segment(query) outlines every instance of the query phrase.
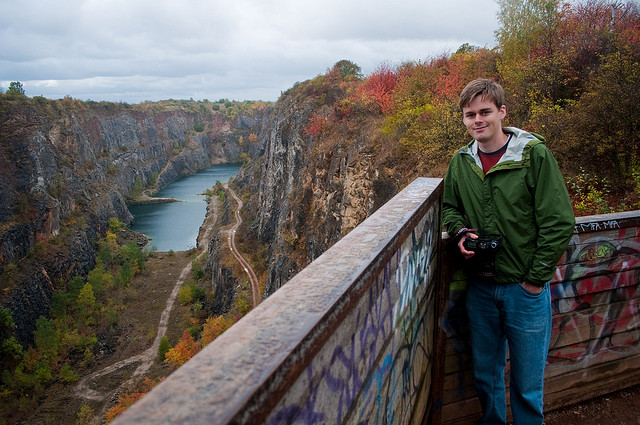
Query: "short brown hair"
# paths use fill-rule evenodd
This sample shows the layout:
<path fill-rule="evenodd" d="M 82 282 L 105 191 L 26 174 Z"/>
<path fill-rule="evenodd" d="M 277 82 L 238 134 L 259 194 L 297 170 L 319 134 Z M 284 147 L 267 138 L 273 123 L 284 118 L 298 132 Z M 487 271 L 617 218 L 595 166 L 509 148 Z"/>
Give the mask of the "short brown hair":
<path fill-rule="evenodd" d="M 488 79 L 478 78 L 467 84 L 460 94 L 459 102 L 459 106 L 461 109 L 469 105 L 477 96 L 481 96 L 481 98 L 493 102 L 499 110 L 505 103 L 505 94 L 501 85 L 494 81 Z"/>

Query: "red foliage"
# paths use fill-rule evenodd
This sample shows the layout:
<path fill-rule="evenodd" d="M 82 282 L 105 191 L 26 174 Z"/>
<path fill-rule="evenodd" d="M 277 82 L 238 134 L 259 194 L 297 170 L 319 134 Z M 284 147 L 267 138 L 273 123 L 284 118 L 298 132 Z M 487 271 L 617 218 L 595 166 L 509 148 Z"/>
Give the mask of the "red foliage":
<path fill-rule="evenodd" d="M 393 94 L 398 78 L 396 72 L 387 65 L 383 64 L 373 73 L 366 79 L 360 90 L 360 98 L 366 102 L 370 99 L 378 105 L 384 114 L 390 114 L 394 105 Z"/>
<path fill-rule="evenodd" d="M 308 126 L 305 132 L 305 134 L 317 137 L 322 134 L 325 129 L 327 125 L 327 118 L 324 116 L 316 112 L 315 111 L 311 117 L 310 117 L 308 122 Z"/>
<path fill-rule="evenodd" d="M 436 88 L 436 94 L 449 100 L 457 99 L 461 90 L 464 86 L 465 82 L 461 68 L 462 63 L 459 61 L 448 61 L 445 72 L 438 77 Z"/>

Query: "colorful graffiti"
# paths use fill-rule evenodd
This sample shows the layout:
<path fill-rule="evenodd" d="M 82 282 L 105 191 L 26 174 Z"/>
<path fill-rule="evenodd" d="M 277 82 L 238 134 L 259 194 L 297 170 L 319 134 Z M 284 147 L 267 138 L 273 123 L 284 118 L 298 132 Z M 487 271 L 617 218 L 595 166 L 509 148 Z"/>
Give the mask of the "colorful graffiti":
<path fill-rule="evenodd" d="M 601 231 L 594 233 L 575 233 L 563 262 L 559 267 L 552 285 L 552 302 L 554 315 L 552 341 L 549 356 L 549 363 L 575 364 L 588 360 L 591 364 L 610 360 L 617 357 L 640 353 L 640 308 L 639 304 L 640 290 L 640 236 L 636 227 L 624 228 L 611 232 L 611 221 L 600 223 L 589 223 L 588 228 Z"/>
<path fill-rule="evenodd" d="M 410 423 L 413 417 L 418 422 L 422 415 L 415 411 L 417 403 L 428 396 L 430 376 L 429 366 L 432 359 L 432 333 L 434 320 L 433 283 L 439 234 L 439 211 L 435 207 L 420 222 L 374 280 L 358 303 L 283 398 L 268 420 L 268 424 L 383 424 Z"/>

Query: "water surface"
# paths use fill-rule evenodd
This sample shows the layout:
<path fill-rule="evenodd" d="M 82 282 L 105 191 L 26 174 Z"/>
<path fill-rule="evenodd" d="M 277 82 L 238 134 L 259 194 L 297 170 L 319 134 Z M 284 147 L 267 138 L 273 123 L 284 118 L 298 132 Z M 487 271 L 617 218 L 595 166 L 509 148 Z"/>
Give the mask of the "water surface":
<path fill-rule="evenodd" d="M 183 251 L 195 248 L 199 229 L 204 220 L 206 212 L 206 198 L 202 193 L 211 188 L 218 181 L 225 183 L 237 174 L 241 164 L 220 164 L 201 171 L 193 175 L 177 179 L 158 192 L 155 196 L 160 197 L 175 198 L 181 202 L 128 206 L 135 220 L 131 226 L 132 230 L 139 231 L 151 238 L 147 248 L 155 247 L 159 251 Z"/>

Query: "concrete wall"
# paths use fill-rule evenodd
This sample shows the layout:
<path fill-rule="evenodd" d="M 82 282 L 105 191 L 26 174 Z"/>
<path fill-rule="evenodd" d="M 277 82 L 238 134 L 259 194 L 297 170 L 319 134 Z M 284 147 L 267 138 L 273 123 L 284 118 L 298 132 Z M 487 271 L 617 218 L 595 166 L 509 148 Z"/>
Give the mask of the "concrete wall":
<path fill-rule="evenodd" d="M 119 425 L 144 423 L 165 424 L 317 424 L 421 424 L 429 414 L 432 387 L 433 341 L 436 328 L 436 286 L 439 270 L 441 179 L 421 179 L 415 181 L 256 308 L 164 381 L 114 422 Z"/>

